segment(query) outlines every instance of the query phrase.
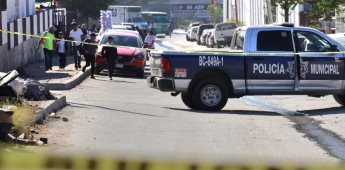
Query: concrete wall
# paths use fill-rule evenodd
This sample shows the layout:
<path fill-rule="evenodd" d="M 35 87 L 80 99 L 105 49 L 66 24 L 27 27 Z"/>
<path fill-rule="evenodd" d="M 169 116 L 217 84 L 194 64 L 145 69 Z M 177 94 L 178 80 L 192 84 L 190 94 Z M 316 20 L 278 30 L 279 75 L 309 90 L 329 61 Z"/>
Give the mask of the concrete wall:
<path fill-rule="evenodd" d="M 43 59 L 43 50 L 36 50 L 39 40 L 39 38 L 35 37 L 2 32 L 0 35 L 0 72 L 5 72 L 23 66 L 27 64 L 38 60 Z M 1 11 L 0 16 L 1 19 L 0 24 L 0 29 L 12 32 L 19 32 L 25 34 L 36 35 L 41 35 L 41 33 L 47 30 L 49 26 L 53 23 L 53 15 L 52 10 L 46 10 L 34 15 L 17 19 L 11 22 L 7 22 L 7 11 Z"/>
<path fill-rule="evenodd" d="M 43 55 L 41 50 L 36 50 L 36 49 L 39 39 L 37 39 L 31 38 L 10 50 L 9 51 L 7 46 L 4 46 L 0 47 L 0 72 L 6 72 L 17 68 L 38 60 L 41 60 Z"/>

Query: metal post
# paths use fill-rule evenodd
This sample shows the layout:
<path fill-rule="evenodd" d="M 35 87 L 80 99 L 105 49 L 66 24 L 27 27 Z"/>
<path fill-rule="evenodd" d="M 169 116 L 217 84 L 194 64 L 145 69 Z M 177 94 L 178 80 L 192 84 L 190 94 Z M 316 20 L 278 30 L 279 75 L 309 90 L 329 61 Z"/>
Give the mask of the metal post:
<path fill-rule="evenodd" d="M 239 23 L 238 12 L 238 5 L 237 0 L 235 0 L 235 11 L 236 23 L 238 24 Z"/>

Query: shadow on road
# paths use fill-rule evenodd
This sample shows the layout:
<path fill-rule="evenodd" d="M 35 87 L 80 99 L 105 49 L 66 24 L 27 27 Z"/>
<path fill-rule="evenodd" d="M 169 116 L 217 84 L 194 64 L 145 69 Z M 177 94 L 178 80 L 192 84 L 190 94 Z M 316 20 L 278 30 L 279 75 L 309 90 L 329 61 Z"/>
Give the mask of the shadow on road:
<path fill-rule="evenodd" d="M 312 116 L 320 115 L 320 116 L 324 115 L 328 115 L 343 114 L 345 113 L 345 111 L 344 107 L 334 107 L 330 108 L 319 109 L 309 110 L 304 110 L 298 111 Z"/>
<path fill-rule="evenodd" d="M 279 114 L 274 112 L 261 111 L 243 110 L 224 110 L 216 112 L 212 112 L 202 111 L 190 109 L 172 108 L 164 107 L 167 109 L 178 111 L 183 111 L 196 113 L 207 114 L 212 114 L 216 115 L 218 114 L 222 114 L 227 115 L 225 114 L 234 115 L 247 115 L 270 116 L 283 116 Z"/>
<path fill-rule="evenodd" d="M 70 107 L 79 108 L 86 108 L 84 109 L 95 108 L 102 109 L 110 111 L 114 111 L 126 113 L 138 115 L 154 117 L 158 117 L 160 116 L 150 114 L 140 113 L 136 112 L 128 111 L 117 109 L 100 106 L 87 104 L 78 103 L 70 102 L 68 103 Z"/>
<path fill-rule="evenodd" d="M 96 77 L 95 81 L 111 82 L 118 83 L 123 83 L 134 84 L 138 84 L 134 82 L 125 81 L 121 80 L 116 80 L 116 77 L 114 77 L 113 80 L 103 79 L 97 79 Z"/>

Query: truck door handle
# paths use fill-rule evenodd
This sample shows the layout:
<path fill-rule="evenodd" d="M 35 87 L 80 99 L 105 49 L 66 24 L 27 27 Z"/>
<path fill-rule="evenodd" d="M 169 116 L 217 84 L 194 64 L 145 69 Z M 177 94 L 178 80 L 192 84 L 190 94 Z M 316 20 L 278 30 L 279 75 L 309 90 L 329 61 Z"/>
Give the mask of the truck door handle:
<path fill-rule="evenodd" d="M 253 57 L 253 60 L 256 61 L 261 61 L 265 59 L 262 57 Z"/>

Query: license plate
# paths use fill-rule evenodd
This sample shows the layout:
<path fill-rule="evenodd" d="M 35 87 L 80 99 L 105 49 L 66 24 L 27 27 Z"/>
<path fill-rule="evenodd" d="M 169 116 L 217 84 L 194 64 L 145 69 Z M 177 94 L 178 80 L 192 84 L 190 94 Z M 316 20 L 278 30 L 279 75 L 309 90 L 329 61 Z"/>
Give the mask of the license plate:
<path fill-rule="evenodd" d="M 115 67 L 118 68 L 123 68 L 125 66 L 122 64 L 116 64 Z"/>

